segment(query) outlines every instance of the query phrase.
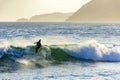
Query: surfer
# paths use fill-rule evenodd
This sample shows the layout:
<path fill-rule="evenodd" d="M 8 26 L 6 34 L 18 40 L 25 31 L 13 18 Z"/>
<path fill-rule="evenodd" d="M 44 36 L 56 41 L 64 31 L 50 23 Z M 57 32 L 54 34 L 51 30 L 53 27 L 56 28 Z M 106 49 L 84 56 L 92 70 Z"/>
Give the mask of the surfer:
<path fill-rule="evenodd" d="M 34 43 L 35 44 L 36 44 L 35 48 L 35 52 L 36 54 L 41 46 L 41 38 L 39 41 Z"/>

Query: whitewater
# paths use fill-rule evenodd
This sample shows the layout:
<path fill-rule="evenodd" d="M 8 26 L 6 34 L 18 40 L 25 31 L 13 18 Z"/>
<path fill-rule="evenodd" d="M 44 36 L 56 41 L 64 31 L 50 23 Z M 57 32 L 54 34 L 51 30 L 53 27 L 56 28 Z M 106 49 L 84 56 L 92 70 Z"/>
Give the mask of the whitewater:
<path fill-rule="evenodd" d="M 97 80 L 115 80 L 120 78 L 120 67 L 119 69 L 120 63 L 120 31 L 120 24 L 107 24 L 79 23 L 27 23 L 8 22 L 2 23 L 1 21 L 0 26 L 0 79 L 5 80 Z M 34 42 L 38 41 L 40 38 L 42 41 L 42 46 L 39 50 L 37 54 L 35 54 L 35 46 Z"/>

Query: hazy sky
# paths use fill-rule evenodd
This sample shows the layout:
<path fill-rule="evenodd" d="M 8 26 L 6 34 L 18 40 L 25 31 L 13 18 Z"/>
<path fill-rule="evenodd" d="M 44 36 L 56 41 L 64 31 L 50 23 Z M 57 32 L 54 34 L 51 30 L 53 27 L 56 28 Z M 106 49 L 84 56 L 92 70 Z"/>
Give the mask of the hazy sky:
<path fill-rule="evenodd" d="M 66 13 L 69 12 L 74 12 L 78 10 L 81 6 L 90 1 L 91 0 L 0 0 L 0 21 L 14 21 L 19 18 L 26 17 L 24 18 L 29 18 L 34 15 L 37 15 L 47 13 L 58 12 L 62 12 Z"/>

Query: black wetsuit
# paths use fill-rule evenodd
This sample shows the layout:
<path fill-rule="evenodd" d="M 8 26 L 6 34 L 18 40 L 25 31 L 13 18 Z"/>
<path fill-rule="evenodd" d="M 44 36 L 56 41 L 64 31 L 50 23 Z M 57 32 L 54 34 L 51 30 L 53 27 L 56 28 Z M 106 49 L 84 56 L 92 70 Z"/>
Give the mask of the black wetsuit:
<path fill-rule="evenodd" d="M 41 46 L 41 40 L 37 41 L 39 42 L 34 42 L 36 43 L 35 52 L 36 54 Z"/>

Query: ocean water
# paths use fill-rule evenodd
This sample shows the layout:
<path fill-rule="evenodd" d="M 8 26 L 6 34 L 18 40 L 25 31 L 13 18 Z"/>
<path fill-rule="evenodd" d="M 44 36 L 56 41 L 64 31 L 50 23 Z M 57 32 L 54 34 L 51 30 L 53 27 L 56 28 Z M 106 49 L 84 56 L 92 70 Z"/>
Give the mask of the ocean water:
<path fill-rule="evenodd" d="M 79 23 L 28 23 L 7 22 L 3 23 L 0 23 L 0 80 L 119 80 L 120 78 L 120 28 L 120 24 L 107 24 Z M 37 54 L 35 54 L 35 46 L 34 42 L 38 41 L 40 38 L 42 41 L 42 46 Z"/>

